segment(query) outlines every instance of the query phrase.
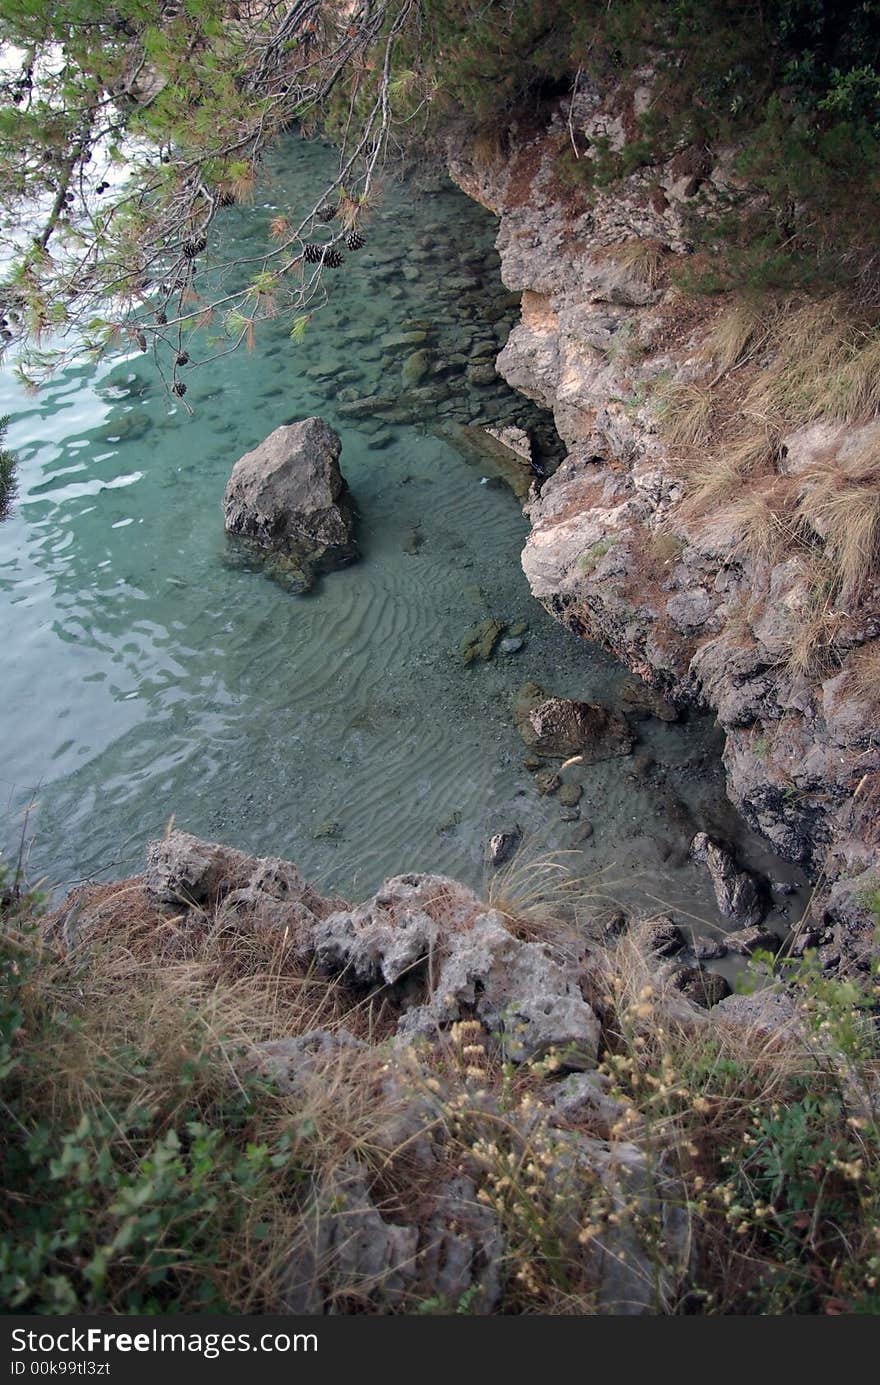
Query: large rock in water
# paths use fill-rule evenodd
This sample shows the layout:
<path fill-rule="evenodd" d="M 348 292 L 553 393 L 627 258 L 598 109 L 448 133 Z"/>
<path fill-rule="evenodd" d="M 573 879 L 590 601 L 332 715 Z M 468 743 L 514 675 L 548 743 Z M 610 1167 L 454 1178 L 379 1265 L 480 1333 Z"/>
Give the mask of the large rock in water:
<path fill-rule="evenodd" d="M 529 682 L 521 690 L 515 706 L 514 716 L 516 725 L 526 745 L 540 757 L 562 759 L 576 755 L 582 757 L 583 763 L 590 764 L 631 753 L 635 739 L 625 718 L 601 706 L 574 700 L 548 696 L 538 685 Z"/>
<path fill-rule="evenodd" d="M 320 572 L 347 564 L 359 556 L 354 530 L 354 513 L 338 461 L 342 445 L 338 436 L 321 418 L 313 417 L 275 429 L 259 446 L 236 461 L 224 494 L 225 530 L 269 553 L 282 555 L 297 586 L 306 591 Z"/>

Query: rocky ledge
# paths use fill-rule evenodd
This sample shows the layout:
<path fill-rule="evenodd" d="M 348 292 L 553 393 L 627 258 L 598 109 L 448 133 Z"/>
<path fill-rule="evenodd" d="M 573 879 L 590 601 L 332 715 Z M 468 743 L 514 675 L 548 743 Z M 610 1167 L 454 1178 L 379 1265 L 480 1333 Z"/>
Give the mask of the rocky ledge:
<path fill-rule="evenodd" d="M 725 760 L 729 797 L 784 858 L 805 867 L 817 883 L 814 912 L 825 937 L 824 962 L 860 967 L 867 963 L 876 922 L 870 902 L 880 883 L 880 729 L 877 696 L 851 673 L 860 651 L 880 634 L 880 587 L 875 580 L 847 600 L 826 599 L 821 637 L 833 642 L 834 659 L 809 671 L 790 658 L 815 604 L 814 580 L 802 553 L 764 554 L 747 545 L 735 506 L 688 519 L 681 461 L 664 437 L 660 402 L 670 391 L 704 377 L 717 301 L 686 295 L 669 283 L 694 250 L 688 227 L 719 204 L 744 203 L 750 194 L 733 171 L 734 152 L 681 147 L 666 163 L 640 167 L 607 193 L 594 186 L 586 199 L 560 174 L 601 148 L 620 149 L 652 100 L 649 74 L 609 98 L 582 84 L 537 133 L 513 135 L 511 153 L 487 164 L 452 152 L 449 169 L 462 189 L 498 215 L 503 283 L 522 295 L 521 315 L 496 363 L 509 383 L 552 412 L 568 457 L 525 505 L 533 527 L 521 560 L 534 595 L 570 630 L 609 649 L 675 707 L 713 708 L 726 735 Z M 807 485 L 817 466 L 836 466 L 880 443 L 880 424 L 834 425 L 819 420 L 784 437 L 775 454 L 782 485 Z M 814 551 L 822 552 L 822 523 L 807 536 Z"/>

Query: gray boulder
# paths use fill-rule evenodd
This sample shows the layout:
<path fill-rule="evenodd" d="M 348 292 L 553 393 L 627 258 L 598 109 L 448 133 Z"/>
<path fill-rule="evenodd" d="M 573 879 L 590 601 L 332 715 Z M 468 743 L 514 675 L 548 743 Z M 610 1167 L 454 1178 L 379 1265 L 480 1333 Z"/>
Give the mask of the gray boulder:
<path fill-rule="evenodd" d="M 158 902 L 202 910 L 222 908 L 229 919 L 246 920 L 253 931 L 288 931 L 292 945 L 300 952 L 311 947 L 311 929 L 317 920 L 340 907 L 342 900 L 320 896 L 303 877 L 295 865 L 275 857 L 259 858 L 220 844 L 205 842 L 187 832 L 177 831 L 148 845 L 148 864 L 143 880 L 148 893 Z"/>
<path fill-rule="evenodd" d="M 313 1232 L 294 1246 L 281 1282 L 283 1311 L 298 1315 L 323 1314 L 333 1310 L 334 1295 L 347 1295 L 388 1310 L 400 1309 L 414 1288 L 419 1233 L 416 1227 L 394 1224 L 384 1219 L 371 1198 L 366 1170 L 350 1158 L 335 1182 L 322 1189 L 314 1207 Z"/>
<path fill-rule="evenodd" d="M 225 530 L 261 551 L 281 556 L 304 591 L 310 587 L 319 573 L 352 562 L 360 555 L 354 532 L 354 513 L 338 463 L 341 447 L 339 436 L 322 419 L 315 417 L 277 428 L 258 447 L 235 462 L 224 496 Z"/>
<path fill-rule="evenodd" d="M 583 1242 L 582 1262 L 596 1289 L 598 1312 L 603 1315 L 629 1316 L 670 1312 L 691 1261 L 691 1244 L 685 1190 L 665 1154 L 648 1153 L 633 1142 L 619 1139 L 609 1142 L 573 1132 L 558 1132 L 547 1167 L 547 1185 L 560 1209 L 561 1231 Z M 612 1213 L 589 1239 L 579 1235 L 583 1219 L 583 1189 L 594 1187 L 598 1204 Z M 567 1204 L 571 1209 L 567 1228 L 564 1210 Z"/>
<path fill-rule="evenodd" d="M 256 865 L 256 860 L 245 853 L 216 843 L 207 843 L 185 832 L 175 831 L 162 839 L 151 842 L 148 847 L 145 883 L 149 891 L 159 902 L 201 906 L 215 903 L 220 894 L 247 885 Z"/>
<path fill-rule="evenodd" d="M 756 1030 L 770 1036 L 792 1037 L 801 1032 L 802 1026 L 793 1000 L 783 991 L 770 987 L 748 994 L 733 994 L 721 1000 L 714 1008 L 714 1017 L 738 1028 Z"/>

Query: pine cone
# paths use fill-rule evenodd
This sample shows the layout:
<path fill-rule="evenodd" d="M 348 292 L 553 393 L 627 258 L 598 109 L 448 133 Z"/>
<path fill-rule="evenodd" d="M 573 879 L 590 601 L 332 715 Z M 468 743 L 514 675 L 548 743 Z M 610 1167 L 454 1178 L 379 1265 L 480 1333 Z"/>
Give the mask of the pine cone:
<path fill-rule="evenodd" d="M 181 367 L 187 365 L 190 359 L 189 355 L 185 350 L 176 356 L 175 363 L 176 366 Z"/>
<path fill-rule="evenodd" d="M 341 267 L 344 262 L 344 257 L 335 247 L 331 246 L 326 248 L 323 254 L 322 262 L 325 267 L 334 269 Z"/>
<path fill-rule="evenodd" d="M 172 387 L 172 391 L 177 397 L 182 397 L 186 394 L 187 388 L 186 383 L 177 380 Z"/>
<path fill-rule="evenodd" d="M 338 215 L 339 208 L 338 204 L 326 204 L 318 208 L 316 213 L 316 217 L 320 222 L 329 223 Z"/>
<path fill-rule="evenodd" d="M 188 259 L 192 259 L 203 252 L 206 248 L 207 244 L 207 240 L 204 236 L 200 236 L 193 239 L 188 240 L 183 244 L 182 249 L 183 256 Z"/>
<path fill-rule="evenodd" d="M 346 238 L 346 242 L 349 249 L 355 251 L 363 247 L 365 243 L 365 237 L 357 231 L 353 229 Z"/>

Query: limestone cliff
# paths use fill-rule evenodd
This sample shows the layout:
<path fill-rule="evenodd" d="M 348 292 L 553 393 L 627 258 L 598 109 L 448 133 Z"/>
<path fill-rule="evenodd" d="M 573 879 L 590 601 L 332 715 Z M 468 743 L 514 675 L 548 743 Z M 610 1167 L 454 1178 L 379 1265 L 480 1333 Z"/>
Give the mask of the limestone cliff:
<path fill-rule="evenodd" d="M 866 898 L 877 885 L 880 734 L 877 701 L 852 668 L 880 633 L 880 587 L 875 576 L 857 593 L 826 595 L 821 625 L 808 624 L 817 602 L 807 559 L 828 538 L 818 521 L 799 548 L 765 553 L 745 541 L 742 517 L 730 500 L 698 515 L 687 506 L 688 474 L 663 425 L 662 402 L 675 389 L 712 375 L 713 386 L 729 373 L 712 365 L 712 335 L 724 298 L 686 294 L 672 282 L 694 251 L 688 228 L 721 205 L 747 205 L 750 194 L 733 172 L 733 153 L 682 148 L 663 165 L 638 168 L 611 188 L 580 195 L 570 173 L 598 147 L 617 149 L 652 98 L 647 75 L 608 101 L 594 88 L 562 102 L 539 132 L 513 134 L 510 152 L 489 161 L 452 154 L 450 170 L 461 188 L 500 216 L 498 243 L 505 286 L 522 294 L 522 314 L 496 364 L 509 383 L 552 411 L 569 456 L 525 506 L 533 527 L 521 560 L 534 595 L 576 634 L 604 645 L 677 704 L 713 708 L 726 734 L 725 760 L 730 798 L 786 859 L 803 864 L 817 881 L 816 924 L 826 964 L 865 962 L 875 923 Z M 840 424 L 822 419 L 792 428 L 776 445 L 774 466 L 782 485 L 808 486 L 817 466 L 841 467 L 880 443 L 880 422 Z M 829 646 L 828 660 L 792 659 L 790 651 L 814 629 Z M 770 350 L 746 363 L 753 377 L 773 363 Z M 709 432 L 704 449 L 710 457 L 722 444 Z"/>

